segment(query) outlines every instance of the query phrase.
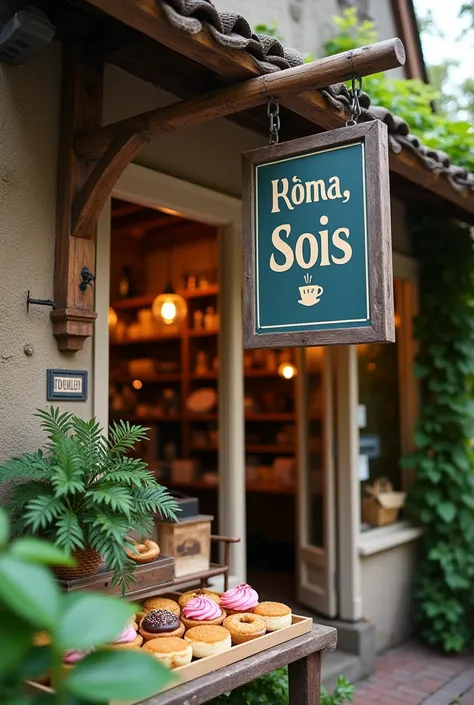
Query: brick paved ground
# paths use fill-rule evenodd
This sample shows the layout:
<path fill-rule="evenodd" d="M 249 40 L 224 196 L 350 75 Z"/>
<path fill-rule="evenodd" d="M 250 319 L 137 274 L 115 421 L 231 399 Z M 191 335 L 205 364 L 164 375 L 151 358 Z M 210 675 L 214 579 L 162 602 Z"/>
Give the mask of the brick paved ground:
<path fill-rule="evenodd" d="M 354 705 L 474 705 L 474 656 L 469 654 L 460 656 L 441 656 L 413 642 L 381 655 L 377 660 L 375 671 L 371 677 L 357 685 Z"/>

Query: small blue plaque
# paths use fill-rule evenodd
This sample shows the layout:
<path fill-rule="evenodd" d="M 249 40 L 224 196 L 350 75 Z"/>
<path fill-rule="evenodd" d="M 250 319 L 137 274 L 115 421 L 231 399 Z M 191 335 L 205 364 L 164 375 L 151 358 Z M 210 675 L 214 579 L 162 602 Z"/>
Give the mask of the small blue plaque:
<path fill-rule="evenodd" d="M 82 401 L 87 401 L 87 392 L 88 372 L 75 370 L 47 369 L 47 401 L 55 400 Z"/>

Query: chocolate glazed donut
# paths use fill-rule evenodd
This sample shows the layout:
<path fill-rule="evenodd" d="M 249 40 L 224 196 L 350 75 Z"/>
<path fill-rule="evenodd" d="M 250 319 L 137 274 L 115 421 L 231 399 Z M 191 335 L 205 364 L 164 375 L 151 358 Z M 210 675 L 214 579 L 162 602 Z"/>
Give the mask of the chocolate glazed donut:
<path fill-rule="evenodd" d="M 169 636 L 181 637 L 184 633 L 184 626 L 180 621 L 177 615 L 167 610 L 152 610 L 141 620 L 139 630 L 143 637 L 147 640 L 162 637 L 171 637 Z"/>

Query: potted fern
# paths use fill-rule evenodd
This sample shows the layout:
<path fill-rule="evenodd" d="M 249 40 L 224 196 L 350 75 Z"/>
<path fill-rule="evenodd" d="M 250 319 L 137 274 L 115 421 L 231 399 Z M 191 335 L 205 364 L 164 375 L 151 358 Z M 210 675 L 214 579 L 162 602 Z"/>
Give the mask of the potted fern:
<path fill-rule="evenodd" d="M 11 459 L 0 466 L 0 483 L 10 480 L 20 483 L 14 489 L 8 506 L 14 533 L 35 535 L 50 540 L 74 557 L 77 566 L 62 573 L 58 577 L 71 578 L 96 574 L 102 559 L 114 573 L 113 583 L 125 589 L 135 581 L 133 575 L 137 564 L 127 556 L 126 549 L 135 550 L 126 537 L 131 530 L 148 537 L 153 527 L 154 514 L 158 511 L 162 517 L 176 521 L 177 504 L 166 489 L 157 483 L 146 463 L 128 455 L 138 441 L 146 439 L 146 428 L 123 421 L 111 424 L 107 438 L 95 418 L 86 421 L 52 406 L 49 410 L 38 410 L 36 415 L 48 437 L 45 454 L 41 450 Z"/>

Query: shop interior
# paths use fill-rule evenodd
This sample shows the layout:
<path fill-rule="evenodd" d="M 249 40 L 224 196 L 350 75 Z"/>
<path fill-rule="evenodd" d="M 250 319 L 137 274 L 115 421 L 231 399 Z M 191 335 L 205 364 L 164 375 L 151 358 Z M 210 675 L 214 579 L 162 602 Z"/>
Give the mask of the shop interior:
<path fill-rule="evenodd" d="M 195 222 L 167 210 L 157 210 L 116 199 L 112 202 L 110 303 L 109 316 L 110 346 L 110 419 L 126 419 L 149 427 L 149 441 L 137 450 L 162 482 L 171 489 L 199 498 L 201 513 L 214 516 L 213 533 L 218 531 L 218 464 L 219 304 L 218 233 L 215 227 Z M 296 350 L 264 350 L 244 351 L 247 550 L 249 579 L 264 582 L 274 572 L 295 577 L 296 543 L 296 390 L 298 372 Z M 309 479 L 312 484 L 313 517 L 321 517 L 321 355 L 318 349 L 306 350 Z M 314 535 L 313 540 L 321 545 L 322 535 Z M 314 527 L 323 526 L 318 519 Z"/>

